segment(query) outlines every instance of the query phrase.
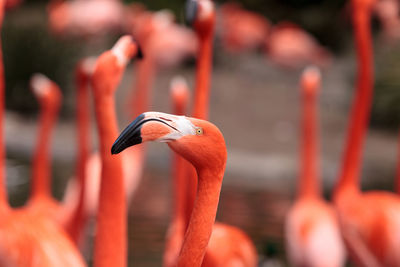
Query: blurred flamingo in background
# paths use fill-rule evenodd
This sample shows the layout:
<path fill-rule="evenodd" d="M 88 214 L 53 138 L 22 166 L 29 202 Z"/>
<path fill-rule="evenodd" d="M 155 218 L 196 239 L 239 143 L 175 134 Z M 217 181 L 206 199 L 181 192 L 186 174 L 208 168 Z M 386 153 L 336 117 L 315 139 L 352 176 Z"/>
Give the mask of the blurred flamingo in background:
<path fill-rule="evenodd" d="M 399 6 L 399 2 L 396 0 L 380 0 L 375 2 L 374 9 L 375 13 L 379 19 L 382 27 L 385 38 L 391 41 L 397 41 L 400 37 L 400 27 Z"/>
<path fill-rule="evenodd" d="M 208 107 L 212 57 L 212 45 L 214 33 L 215 17 L 215 9 L 212 1 L 206 0 L 201 0 L 197 1 L 189 0 L 186 7 L 186 18 L 189 24 L 192 24 L 199 39 L 199 49 L 196 70 L 196 84 L 193 117 L 202 118 L 208 117 Z M 184 215 L 180 217 L 174 217 L 172 223 L 169 227 L 168 233 L 166 250 L 164 254 L 164 264 L 167 266 L 174 266 L 179 259 L 185 252 L 185 242 L 180 251 L 178 243 L 182 238 L 183 234 L 182 230 L 187 229 L 186 232 L 190 231 L 190 224 L 195 215 L 196 196 L 199 196 L 198 182 L 200 178 L 190 165 L 184 161 L 179 161 L 174 164 L 175 174 L 181 175 L 186 172 L 186 180 L 178 177 L 173 178 L 176 180 L 180 179 L 181 184 L 173 183 L 179 188 L 175 188 L 175 211 L 184 211 Z M 239 229 L 231 226 L 219 223 L 214 223 L 210 239 L 203 259 L 199 259 L 203 266 L 233 266 L 236 264 L 243 266 L 256 266 L 257 262 L 257 256 L 255 247 L 245 233 Z M 184 208 L 178 201 L 178 198 L 185 196 Z M 181 84 L 181 91 L 188 87 Z M 180 213 L 175 213 L 175 215 L 180 215 Z"/>
<path fill-rule="evenodd" d="M 118 128 L 115 107 L 114 93 L 116 90 L 128 61 L 138 53 L 139 49 L 131 36 L 123 36 L 117 42 L 112 49 L 103 53 L 97 60 L 94 72 L 92 76 L 92 83 L 98 132 L 99 137 L 101 164 L 102 162 L 99 204 L 97 219 L 94 253 L 94 266 L 114 267 L 126 266 L 127 262 L 127 232 L 126 217 L 127 213 L 124 186 L 124 175 L 122 163 L 122 157 L 111 157 L 110 151 L 113 141 L 118 136 Z"/>
<path fill-rule="evenodd" d="M 308 67 L 303 73 L 301 79 L 301 84 L 303 107 L 301 151 L 301 170 L 298 180 L 298 194 L 296 202 L 291 208 L 286 216 L 286 224 L 285 228 L 286 240 L 286 244 L 289 260 L 292 266 L 307 266 L 311 267 L 326 266 L 337 267 L 344 266 L 345 262 L 345 247 L 342 241 L 339 226 L 335 212 L 332 206 L 322 199 L 319 184 L 319 178 L 318 133 L 318 124 L 316 120 L 317 110 L 317 96 L 320 85 L 320 73 L 318 69 L 314 67 Z"/>
<path fill-rule="evenodd" d="M 239 52 L 250 51 L 261 47 L 267 38 L 271 23 L 263 16 L 246 10 L 236 3 L 225 3 L 220 8 L 221 18 L 220 29 L 219 31 L 221 35 L 222 43 L 224 48 L 231 52 Z"/>
<path fill-rule="evenodd" d="M 167 231 L 166 242 L 163 259 L 163 266 L 173 266 L 178 258 L 184 238 L 185 233 L 190 216 L 187 215 L 186 202 L 187 201 L 186 182 L 187 174 L 185 166 L 185 159 L 173 151 L 172 164 L 172 172 L 173 204 L 173 211 L 172 220 Z M 170 90 L 171 94 L 173 111 L 174 115 L 183 115 L 185 114 L 189 99 L 189 90 L 186 81 L 183 77 L 177 76 L 171 82 Z"/>
<path fill-rule="evenodd" d="M 272 62 L 285 67 L 292 68 L 302 67 L 305 65 L 312 63 L 322 67 L 329 66 L 331 61 L 331 54 L 326 49 L 319 45 L 316 39 L 298 26 L 290 22 L 281 22 L 271 28 L 269 37 L 265 40 L 265 50 L 268 57 Z"/>
<path fill-rule="evenodd" d="M 71 217 L 69 225 L 67 229 L 70 234 L 73 241 L 77 244 L 81 243 L 87 219 L 95 215 L 93 209 L 97 209 L 97 204 L 98 196 L 92 196 L 98 194 L 98 190 L 94 193 L 92 193 L 91 181 L 96 177 L 100 177 L 100 172 L 101 168 L 97 153 L 90 156 L 90 116 L 89 109 L 90 105 L 89 90 L 89 82 L 94 69 L 95 59 L 89 57 L 79 61 L 76 67 L 75 76 L 75 80 L 77 89 L 76 94 L 76 102 L 77 110 L 76 109 L 77 142 L 76 176 L 70 179 L 64 197 L 64 203 L 74 203 L 75 208 Z"/>
<path fill-rule="evenodd" d="M 128 126 L 124 130 L 112 146 L 112 154 L 118 154 L 129 146 L 136 145 L 148 141 L 152 141 L 167 142 L 171 148 L 195 166 L 196 170 L 199 175 L 198 180 L 198 189 L 192 215 L 185 236 L 180 254 L 177 260 L 177 266 L 199 266 L 202 264 L 215 219 L 226 161 L 226 151 L 225 142 L 222 134 L 216 126 L 206 121 L 163 113 L 155 112 L 146 112 L 139 116 Z M 227 266 L 236 266 L 240 260 L 240 256 L 236 255 L 231 261 L 226 261 Z M 241 244 L 235 242 L 234 246 L 240 246 Z M 229 246 L 229 242 L 224 244 Z M 221 253 L 225 252 L 221 249 Z"/>
<path fill-rule="evenodd" d="M 4 93 L 5 88 L 4 73 L 4 68 L 2 60 L 2 51 L 0 48 L 0 212 L 1 216 L 0 225 L 0 266 L 81 266 L 85 266 L 84 260 L 80 254 L 64 232 L 54 221 L 49 218 L 35 214 L 26 209 L 22 209 L 12 210 L 8 203 L 5 179 L 6 175 L 4 161 L 5 163 L 5 150 L 3 141 Z M 0 25 L 3 21 L 5 0 L 0 0 Z"/>
<path fill-rule="evenodd" d="M 195 54 L 197 50 L 197 42 L 196 37 L 192 31 L 173 22 L 174 17 L 170 11 L 163 10 L 154 13 L 149 11 L 143 12 L 136 18 L 136 22 L 132 28 L 132 33 L 141 45 L 145 56 L 143 60 L 138 63 L 137 78 L 132 91 L 134 92 L 129 98 L 130 102 L 128 104 L 129 112 L 134 118 L 149 108 L 149 104 L 151 97 L 152 86 L 157 69 L 161 67 L 171 67 L 179 63 L 184 59 Z"/>
<path fill-rule="evenodd" d="M 84 36 L 94 36 L 103 35 L 112 32 L 122 32 L 125 26 L 125 20 L 127 13 L 126 8 L 120 1 L 100 0 L 80 0 L 66 1 L 56 0 L 50 2 L 48 6 L 48 16 L 50 29 L 55 33 L 61 35 Z"/>
<path fill-rule="evenodd" d="M 400 266 L 400 241 L 398 237 L 400 233 L 400 200 L 399 196 L 389 192 L 381 191 L 373 191 L 362 193 L 359 185 L 362 147 L 368 124 L 373 91 L 373 61 L 370 20 L 373 1 L 367 0 L 352 0 L 352 16 L 357 54 L 357 60 L 358 70 L 356 88 L 351 117 L 349 123 L 347 141 L 341 170 L 338 182 L 334 192 L 334 201 L 338 212 L 343 238 L 353 261 L 362 266 L 386 266 L 391 267 Z"/>
<path fill-rule="evenodd" d="M 42 74 L 34 74 L 31 79 L 31 88 L 40 105 L 40 115 L 39 130 L 37 138 L 37 142 L 35 152 L 33 158 L 32 172 L 31 195 L 26 207 L 32 212 L 49 217 L 63 227 L 67 227 L 67 224 L 70 218 L 73 207 L 69 207 L 70 202 L 62 205 L 51 196 L 51 162 L 49 154 L 52 132 L 57 119 L 62 97 L 61 91 L 57 85 Z"/>

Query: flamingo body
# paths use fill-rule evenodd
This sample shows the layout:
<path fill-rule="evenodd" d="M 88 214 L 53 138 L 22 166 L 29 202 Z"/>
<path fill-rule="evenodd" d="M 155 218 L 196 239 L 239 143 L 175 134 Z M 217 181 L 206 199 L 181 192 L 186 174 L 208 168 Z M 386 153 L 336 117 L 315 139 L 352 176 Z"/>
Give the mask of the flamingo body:
<path fill-rule="evenodd" d="M 82 257 L 77 250 L 75 246 L 71 241 L 63 232 L 61 228 L 50 219 L 33 213 L 25 212 L 25 210 L 16 210 L 2 216 L 0 224 L 0 266 L 36 267 L 57 266 L 63 267 L 72 266 L 86 266 Z"/>
<path fill-rule="evenodd" d="M 224 267 L 235 266 L 252 267 L 257 266 L 258 261 L 256 249 L 253 243 L 247 235 L 241 229 L 222 223 L 216 222 L 213 227 L 212 232 L 202 266 L 205 267 Z"/>
<path fill-rule="evenodd" d="M 289 260 L 293 266 L 333 267 L 344 266 L 346 256 L 344 244 L 342 243 L 339 227 L 334 209 L 324 201 L 317 199 L 304 199 L 296 202 L 287 215 L 285 228 L 288 253 Z"/>

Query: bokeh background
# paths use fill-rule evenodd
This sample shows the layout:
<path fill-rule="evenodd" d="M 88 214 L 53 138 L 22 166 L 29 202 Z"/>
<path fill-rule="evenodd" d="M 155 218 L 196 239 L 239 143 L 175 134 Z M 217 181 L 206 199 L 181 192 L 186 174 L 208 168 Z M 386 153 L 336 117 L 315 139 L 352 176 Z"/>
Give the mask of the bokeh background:
<path fill-rule="evenodd" d="M 210 120 L 220 127 L 226 139 L 228 150 L 228 163 L 218 213 L 218 220 L 240 227 L 249 234 L 256 245 L 262 266 L 286 266 L 283 236 L 283 218 L 294 197 L 298 167 L 300 97 L 298 83 L 302 68 L 284 68 L 272 62 L 262 50 L 234 54 L 224 50 L 218 34 L 215 39 L 213 67 Z M 74 174 L 75 148 L 75 102 L 74 67 L 78 60 L 86 56 L 96 56 L 112 46 L 121 33 L 109 34 L 93 41 L 84 38 L 55 36 L 49 29 L 46 9 L 47 1 L 27 0 L 19 7 L 6 13 L 2 33 L 2 40 L 6 79 L 6 108 L 7 182 L 11 203 L 15 206 L 23 206 L 28 196 L 31 159 L 36 137 L 38 106 L 29 88 L 29 78 L 33 73 L 41 72 L 58 83 L 65 95 L 61 115 L 54 135 L 52 148 L 53 188 L 54 195 L 61 200 L 67 181 Z M 241 0 L 243 7 L 267 17 L 273 24 L 283 21 L 292 21 L 313 35 L 319 42 L 333 53 L 332 64 L 322 69 L 322 84 L 320 96 L 320 132 L 323 191 L 328 199 L 337 176 L 344 145 L 345 132 L 354 88 L 355 58 L 348 0 Z M 397 42 L 388 43 L 383 39 L 380 22 L 374 17 L 372 24 L 375 60 L 375 91 L 370 130 L 365 148 L 362 187 L 392 190 L 397 166 L 397 132 L 400 119 L 400 51 Z M 167 147 L 159 144 L 150 144 L 143 179 L 129 208 L 129 266 L 160 266 L 166 231 L 171 215 L 170 152 Z M 176 74 L 187 78 L 191 89 L 194 85 L 195 59 L 189 59 L 180 65 L 158 70 L 154 83 L 151 106 L 154 111 L 171 112 L 169 83 Z M 124 101 L 132 89 L 135 78 L 135 62 L 129 66 L 117 93 L 118 109 L 121 130 L 129 120 L 124 107 Z M 143 4 L 150 10 L 170 9 L 175 13 L 177 23 L 183 23 L 183 1 L 142 0 Z M 85 248 L 86 257 L 90 262 L 91 242 Z M 98 143 L 93 124 L 93 144 Z M 93 236 L 93 229 L 89 229 L 88 238 Z M 217 7 L 227 1 L 216 1 Z"/>

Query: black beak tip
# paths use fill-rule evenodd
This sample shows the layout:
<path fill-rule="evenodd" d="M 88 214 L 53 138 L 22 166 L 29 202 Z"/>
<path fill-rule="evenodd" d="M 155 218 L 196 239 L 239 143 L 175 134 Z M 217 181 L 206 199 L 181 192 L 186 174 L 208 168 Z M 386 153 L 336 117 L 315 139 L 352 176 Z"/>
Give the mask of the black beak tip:
<path fill-rule="evenodd" d="M 117 154 L 121 152 L 118 148 L 118 146 L 114 143 L 111 149 L 111 154 L 113 155 Z"/>
<path fill-rule="evenodd" d="M 185 10 L 185 21 L 186 25 L 191 26 L 192 26 L 196 18 L 197 14 L 198 5 L 196 0 L 188 0 L 186 1 Z"/>

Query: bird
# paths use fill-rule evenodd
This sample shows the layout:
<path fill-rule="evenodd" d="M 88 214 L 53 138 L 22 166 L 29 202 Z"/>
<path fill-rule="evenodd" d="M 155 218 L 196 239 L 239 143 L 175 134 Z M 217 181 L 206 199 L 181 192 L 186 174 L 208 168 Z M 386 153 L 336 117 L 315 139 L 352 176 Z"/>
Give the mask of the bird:
<path fill-rule="evenodd" d="M 4 74 L 4 66 L 2 60 L 2 51 L 0 48 L 0 212 L 1 216 L 0 225 L 0 266 L 15 266 L 32 267 L 39 266 L 43 267 L 50 266 L 86 266 L 82 256 L 80 254 L 65 232 L 54 221 L 49 218 L 35 214 L 24 208 L 12 209 L 8 203 L 5 182 L 6 175 L 4 161 L 5 163 L 5 152 L 3 140 L 4 96 L 5 87 Z M 3 22 L 5 0 L 0 0 L 0 24 Z"/>
<path fill-rule="evenodd" d="M 37 73 L 33 75 L 30 81 L 32 90 L 40 105 L 40 118 L 39 131 L 37 137 L 37 142 L 33 158 L 32 171 L 31 195 L 25 207 L 29 212 L 40 214 L 40 216 L 46 216 L 52 219 L 62 227 L 66 227 L 72 211 L 74 207 L 68 207 L 71 202 L 64 203 L 64 206 L 51 195 L 51 166 L 50 147 L 53 127 L 57 120 L 58 114 L 62 99 L 62 94 L 60 88 L 51 80 L 42 74 Z"/>
<path fill-rule="evenodd" d="M 135 13 L 135 3 L 131 6 L 125 6 L 122 1 L 96 0 L 88 0 L 84 1 L 80 0 L 63 1 L 59 0 L 53 0 L 48 3 L 47 8 L 48 18 L 50 30 L 55 34 L 61 36 L 72 36 L 89 39 L 95 37 L 103 36 L 112 32 L 126 32 L 129 27 L 130 22 L 128 20 L 130 21 Z"/>
<path fill-rule="evenodd" d="M 138 63 L 138 67 L 136 77 L 131 96 L 128 98 L 127 109 L 132 118 L 134 118 L 147 110 L 149 107 L 152 94 L 152 85 L 158 69 L 167 67 L 171 67 L 183 61 L 182 60 L 195 54 L 197 50 L 197 39 L 193 32 L 187 28 L 179 25 L 173 22 L 174 18 L 170 11 L 163 10 L 156 12 L 144 12 L 136 19 L 136 23 L 132 30 L 132 34 L 139 42 L 145 56 L 142 61 Z"/>
<path fill-rule="evenodd" d="M 400 229 L 400 199 L 398 195 L 387 191 L 372 191 L 362 192 L 359 185 L 361 161 L 361 154 L 369 119 L 373 90 L 373 61 L 370 22 L 370 18 L 373 2 L 368 0 L 352 0 L 352 17 L 357 55 L 357 73 L 355 93 L 350 117 L 344 154 L 337 183 L 333 193 L 334 204 L 337 211 L 342 233 L 350 258 L 360 266 L 385 266 L 389 267 L 400 266 L 400 241 L 397 237 Z"/>
<path fill-rule="evenodd" d="M 189 218 L 187 214 L 188 212 L 185 204 L 187 196 L 186 184 L 185 182 L 186 170 L 184 165 L 186 160 L 176 153 L 172 151 L 172 167 L 171 171 L 173 194 L 173 210 L 172 219 L 167 229 L 166 242 L 163 258 L 163 266 L 173 266 L 179 254 L 183 241 Z M 185 115 L 190 95 L 186 80 L 180 76 L 176 76 L 171 80 L 170 93 L 172 102 L 173 114 L 178 115 Z"/>
<path fill-rule="evenodd" d="M 267 38 L 271 24 L 265 17 L 256 13 L 243 9 L 238 3 L 224 3 L 220 8 L 221 19 L 220 32 L 222 44 L 225 49 L 231 52 L 242 52 L 256 50 L 262 46 Z"/>
<path fill-rule="evenodd" d="M 111 157 L 109 152 L 113 142 L 118 135 L 118 127 L 115 106 L 114 94 L 122 77 L 123 72 L 129 60 L 138 55 L 139 50 L 138 45 L 130 35 L 124 35 L 118 39 L 113 48 L 105 52 L 99 56 L 96 62 L 94 71 L 91 78 L 91 85 L 93 92 L 95 112 L 99 142 L 99 148 L 102 166 L 101 171 L 101 179 L 99 197 L 99 204 L 96 222 L 96 233 L 94 243 L 94 266 L 97 267 L 116 266 L 114 267 L 126 266 L 127 260 L 126 201 L 124 187 L 124 175 L 122 163 L 122 157 Z"/>
<path fill-rule="evenodd" d="M 301 153 L 301 162 L 300 173 L 298 177 L 298 184 L 297 197 L 295 202 L 286 215 L 285 226 L 285 235 L 288 258 L 292 266 L 308 266 L 312 267 L 323 266 L 339 267 L 344 266 L 346 259 L 345 247 L 341 237 L 340 229 L 335 210 L 332 205 L 322 199 L 319 184 L 319 177 L 318 134 L 318 128 L 316 119 L 317 109 L 317 97 L 320 84 L 320 72 L 318 68 L 314 66 L 309 66 L 303 72 L 301 78 L 301 91 L 303 106 L 301 128 L 302 126 Z"/>
<path fill-rule="evenodd" d="M 374 5 L 373 10 L 379 19 L 383 32 L 384 37 L 387 41 L 392 42 L 398 41 L 400 37 L 400 29 L 399 31 L 400 23 L 400 18 L 398 14 L 399 12 L 399 5 L 398 1 L 394 0 L 378 0 Z"/>
<path fill-rule="evenodd" d="M 193 165 L 199 174 L 198 179 L 198 189 L 192 215 L 185 236 L 180 254 L 177 262 L 177 266 L 200 266 L 203 259 L 215 220 L 226 161 L 227 153 L 224 138 L 222 134 L 216 126 L 209 122 L 197 119 L 157 112 L 147 112 L 140 115 L 130 124 L 121 133 L 114 143 L 111 149 L 111 154 L 118 154 L 128 147 L 149 141 L 166 142 L 171 149 L 183 157 Z"/>
<path fill-rule="evenodd" d="M 209 87 L 211 69 L 212 47 L 215 19 L 215 11 L 214 4 L 208 0 L 201 0 L 197 1 L 189 0 L 186 4 L 186 18 L 188 23 L 192 24 L 199 39 L 199 44 L 198 59 L 196 69 L 196 83 L 193 112 L 193 117 L 200 119 L 206 119 L 208 115 Z M 257 262 L 257 254 L 254 246 L 249 237 L 241 230 L 235 227 L 220 223 L 215 223 L 213 227 L 210 241 L 207 248 L 203 263 L 203 266 L 231 266 L 235 261 L 235 265 L 239 263 L 244 266 L 256 266 Z M 174 192 L 183 192 L 186 197 L 184 209 L 185 213 L 183 217 L 184 221 L 183 226 L 187 228 L 192 218 L 195 200 L 198 187 L 198 175 L 188 163 L 180 161 L 181 166 L 174 165 L 175 167 L 182 168 L 181 172 L 186 172 L 186 179 L 182 179 L 184 183 L 181 182 Z M 164 262 L 166 266 L 174 266 L 176 262 L 180 247 L 175 243 L 173 247 L 166 247 L 166 251 L 164 255 Z M 183 233 L 179 228 L 175 227 L 173 222 L 169 229 L 169 233 L 167 245 L 171 245 L 172 240 L 180 240 Z M 226 244 L 240 244 L 240 246 L 229 246 Z"/>
<path fill-rule="evenodd" d="M 98 160 L 97 153 L 90 155 L 91 150 L 90 139 L 90 124 L 89 103 L 90 105 L 89 87 L 90 77 L 93 72 L 96 59 L 92 57 L 87 57 L 79 61 L 76 65 L 75 71 L 76 95 L 76 105 L 77 153 L 75 168 L 76 175 L 69 180 L 64 196 L 63 203 L 70 203 L 75 207 L 71 214 L 67 228 L 68 233 L 70 234 L 71 238 L 77 245 L 81 245 L 83 235 L 87 220 L 95 214 L 93 210 L 97 208 L 97 204 L 92 203 L 97 201 L 98 197 L 92 195 L 99 193 L 98 192 L 92 193 L 91 181 L 95 178 L 100 176 L 100 160 Z"/>
<path fill-rule="evenodd" d="M 309 64 L 314 64 L 323 67 L 329 66 L 332 57 L 329 51 L 320 45 L 318 43 L 316 39 L 300 27 L 291 22 L 284 21 L 277 24 L 272 27 L 271 28 L 268 38 L 265 39 L 264 48 L 265 53 L 270 60 L 280 66 L 288 68 L 295 68 L 302 67 Z"/>

